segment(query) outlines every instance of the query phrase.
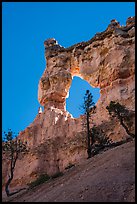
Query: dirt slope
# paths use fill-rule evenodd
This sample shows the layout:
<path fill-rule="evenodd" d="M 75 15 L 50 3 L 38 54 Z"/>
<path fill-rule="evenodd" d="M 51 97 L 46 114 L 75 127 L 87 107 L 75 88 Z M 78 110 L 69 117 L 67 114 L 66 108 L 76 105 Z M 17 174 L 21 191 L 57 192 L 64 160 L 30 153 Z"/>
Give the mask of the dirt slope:
<path fill-rule="evenodd" d="M 74 167 L 70 169 L 66 170 L 65 174 L 61 177 L 55 179 L 39 186 L 38 186 L 31 190 L 27 190 L 17 195 L 15 195 L 11 198 L 4 199 L 5 196 L 3 196 L 3 201 L 26 202 L 80 202 L 134 202 L 135 200 L 135 142 L 133 141 L 122 145 L 106 151 L 101 154 L 97 155 L 90 159 L 86 159 L 82 161 Z"/>

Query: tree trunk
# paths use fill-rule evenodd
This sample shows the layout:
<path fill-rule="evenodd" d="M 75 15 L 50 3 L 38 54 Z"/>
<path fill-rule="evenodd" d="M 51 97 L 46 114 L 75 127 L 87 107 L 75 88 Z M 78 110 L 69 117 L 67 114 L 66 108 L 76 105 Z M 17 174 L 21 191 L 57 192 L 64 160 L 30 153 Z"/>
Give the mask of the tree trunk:
<path fill-rule="evenodd" d="M 89 123 L 89 113 L 87 110 L 87 142 L 88 140 L 87 144 L 88 142 L 88 147 L 87 151 L 88 155 L 88 158 L 91 158 L 91 149 L 90 140 L 90 136 Z"/>
<path fill-rule="evenodd" d="M 10 168 L 10 172 L 11 176 L 9 176 L 9 178 L 5 186 L 5 191 L 8 197 L 14 194 L 15 193 L 10 193 L 9 188 L 9 186 L 13 178 L 14 174 L 13 174 L 16 162 L 18 157 L 18 153 L 16 153 L 15 161 L 12 153 L 12 156 Z"/>
<path fill-rule="evenodd" d="M 135 135 L 129 132 L 128 128 L 124 123 L 122 118 L 120 118 L 120 122 L 121 124 L 125 129 L 128 135 L 130 135 L 133 139 L 135 136 Z"/>
<path fill-rule="evenodd" d="M 8 197 L 11 195 L 9 191 L 9 186 L 13 178 L 13 172 L 10 178 L 9 176 L 9 178 L 5 186 L 5 190 Z"/>

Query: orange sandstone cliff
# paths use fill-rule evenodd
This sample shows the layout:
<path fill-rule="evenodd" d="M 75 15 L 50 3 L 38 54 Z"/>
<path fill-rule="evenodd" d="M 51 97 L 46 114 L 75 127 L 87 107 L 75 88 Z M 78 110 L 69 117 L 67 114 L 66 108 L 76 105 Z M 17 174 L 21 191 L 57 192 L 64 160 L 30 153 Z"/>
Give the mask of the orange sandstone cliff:
<path fill-rule="evenodd" d="M 44 111 L 38 114 L 34 120 L 24 131 L 20 132 L 18 137 L 27 142 L 30 149 L 29 153 L 24 155 L 17 163 L 12 184 L 13 186 L 26 184 L 33 180 L 40 174 L 45 173 L 51 175 L 59 171 L 63 171 L 70 163 L 75 163 L 87 157 L 86 146 L 86 137 L 83 128 L 84 116 L 80 116 L 79 118 L 73 118 L 71 114 L 66 111 L 66 102 L 73 77 L 77 76 L 85 80 L 93 87 L 100 87 L 100 98 L 97 103 L 95 111 L 91 116 L 90 126 L 96 125 L 102 127 L 105 131 L 107 136 L 114 141 L 118 141 L 127 137 L 128 136 L 123 127 L 120 126 L 119 121 L 111 119 L 106 109 L 106 107 L 111 100 L 116 101 L 124 105 L 134 113 L 135 109 L 135 17 L 129 17 L 126 22 L 126 26 L 121 26 L 116 20 L 112 20 L 105 31 L 96 34 L 93 38 L 86 42 L 79 43 L 67 48 L 60 46 L 54 38 L 49 39 L 44 42 L 46 63 L 46 68 L 39 82 L 38 89 L 38 99 L 40 104 L 44 107 Z M 7 169 L 6 164 L 3 160 L 3 182 L 4 184 L 7 174 Z M 133 114 L 132 122 L 132 126 L 129 127 L 131 132 L 135 131 L 134 115 Z"/>

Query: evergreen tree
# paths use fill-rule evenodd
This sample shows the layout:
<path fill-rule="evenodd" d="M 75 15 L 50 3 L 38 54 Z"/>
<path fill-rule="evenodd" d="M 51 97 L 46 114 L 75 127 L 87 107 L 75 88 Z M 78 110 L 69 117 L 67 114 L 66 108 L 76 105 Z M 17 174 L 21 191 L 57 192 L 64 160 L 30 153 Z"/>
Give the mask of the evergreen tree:
<path fill-rule="evenodd" d="M 95 108 L 94 104 L 95 105 L 93 101 L 93 97 L 89 90 L 86 90 L 86 93 L 84 97 L 84 101 L 83 106 L 82 106 L 84 110 L 84 114 L 86 114 L 86 121 L 87 137 L 87 150 L 88 158 L 91 158 L 91 145 L 93 144 L 93 140 L 91 135 L 90 132 L 89 120 L 90 118 L 90 113 L 93 108 Z"/>
<path fill-rule="evenodd" d="M 126 120 L 129 124 L 130 120 L 130 114 L 132 114 L 131 111 L 128 110 L 125 106 L 118 103 L 119 102 L 111 101 L 109 105 L 109 106 L 106 107 L 106 108 L 111 116 L 113 117 L 117 117 L 120 122 L 120 123 L 124 128 L 126 130 L 127 134 L 134 138 L 135 136 L 134 134 L 130 132 L 128 127 L 125 122 Z"/>

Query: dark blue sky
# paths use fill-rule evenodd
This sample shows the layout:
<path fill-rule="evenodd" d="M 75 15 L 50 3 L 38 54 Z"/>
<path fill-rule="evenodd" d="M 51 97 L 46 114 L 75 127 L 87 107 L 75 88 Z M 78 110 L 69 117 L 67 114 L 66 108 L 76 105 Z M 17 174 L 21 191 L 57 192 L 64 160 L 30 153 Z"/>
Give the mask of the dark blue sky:
<path fill-rule="evenodd" d="M 44 40 L 54 37 L 61 46 L 68 47 L 79 42 L 86 41 L 92 38 L 97 32 L 101 32 L 105 30 L 112 19 L 116 19 L 122 25 L 126 25 L 126 19 L 130 16 L 135 16 L 135 2 L 84 2 L 42 2 L 30 2 L 32 3 L 19 2 L 9 3 L 3 2 L 2 5 L 2 128 L 4 132 L 9 128 L 16 132 L 23 130 L 32 122 L 37 114 L 39 105 L 37 98 L 38 86 L 38 82 L 44 71 L 46 64 L 44 56 Z M 90 87 L 88 83 L 76 77 L 73 81 L 70 91 L 70 99 L 67 100 L 67 108 L 76 118 L 80 113 L 79 107 L 82 103 L 82 98 L 86 90 Z M 90 90 L 93 94 L 94 103 L 99 99 L 99 91 L 94 91 L 91 86 Z"/>

